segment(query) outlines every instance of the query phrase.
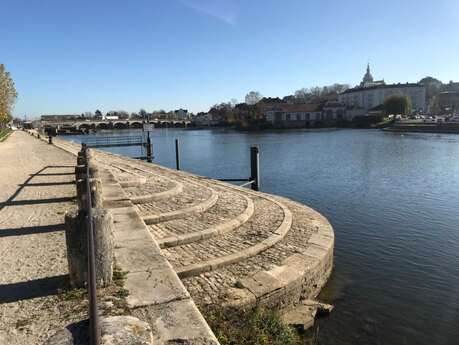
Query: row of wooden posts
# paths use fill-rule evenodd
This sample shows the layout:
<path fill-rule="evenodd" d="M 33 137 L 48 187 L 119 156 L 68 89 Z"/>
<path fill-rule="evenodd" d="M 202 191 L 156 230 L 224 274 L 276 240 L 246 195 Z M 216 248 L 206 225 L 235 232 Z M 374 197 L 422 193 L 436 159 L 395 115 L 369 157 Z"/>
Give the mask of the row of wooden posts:
<path fill-rule="evenodd" d="M 65 219 L 65 228 L 70 285 L 76 288 L 87 287 L 89 299 L 90 339 L 92 345 L 98 345 L 100 341 L 100 331 L 98 319 L 97 296 L 96 287 L 104 287 L 110 285 L 113 279 L 114 253 L 113 217 L 109 210 L 103 208 L 102 189 L 100 172 L 92 157 L 91 151 L 83 145 L 82 149 L 78 154 L 75 174 L 77 201 L 77 210 L 66 214 Z"/>

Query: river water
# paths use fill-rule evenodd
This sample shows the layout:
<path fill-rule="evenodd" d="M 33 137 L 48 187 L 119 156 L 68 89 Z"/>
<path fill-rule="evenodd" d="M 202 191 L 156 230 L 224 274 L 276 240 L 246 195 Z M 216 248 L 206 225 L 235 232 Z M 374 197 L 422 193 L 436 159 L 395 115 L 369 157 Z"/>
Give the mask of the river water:
<path fill-rule="evenodd" d="M 249 148 L 251 144 L 259 144 L 261 154 L 261 189 L 266 192 L 282 195 L 309 205 L 325 215 L 333 225 L 336 237 L 334 273 L 320 298 L 337 306 L 331 316 L 318 322 L 320 344 L 415 344 L 420 345 L 459 344 L 459 135 L 390 133 L 374 130 L 345 130 L 318 132 L 304 131 L 245 133 L 217 130 L 199 130 L 159 129 L 152 132 L 155 160 L 159 164 L 175 168 L 174 139 L 180 139 L 181 169 L 210 177 L 225 178 L 249 177 Z M 139 157 L 139 148 L 120 148 L 111 151 Z M 65 137 L 77 141 L 87 136 Z M 124 135 L 131 132 L 112 132 Z"/>

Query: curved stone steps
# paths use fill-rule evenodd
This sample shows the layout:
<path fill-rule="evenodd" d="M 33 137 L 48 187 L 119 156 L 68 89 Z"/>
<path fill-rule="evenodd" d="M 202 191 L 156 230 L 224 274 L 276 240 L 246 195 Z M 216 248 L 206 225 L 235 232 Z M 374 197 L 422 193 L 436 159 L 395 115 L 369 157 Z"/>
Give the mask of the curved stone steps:
<path fill-rule="evenodd" d="M 147 203 L 153 201 L 169 198 L 174 196 L 183 192 L 183 183 L 146 171 L 137 169 L 135 166 L 130 169 L 124 168 L 118 165 L 111 165 L 123 171 L 132 171 L 136 173 L 139 171 L 144 174 L 138 174 L 146 179 L 146 183 L 142 186 L 126 187 L 124 189 L 131 201 L 135 204 Z"/>
<path fill-rule="evenodd" d="M 194 214 L 198 214 L 206 211 L 210 208 L 215 205 L 219 197 L 218 193 L 214 189 L 188 183 L 184 185 L 183 192 L 171 198 L 167 199 L 138 204 L 136 206 L 140 214 L 147 225 L 186 217 Z"/>
<path fill-rule="evenodd" d="M 179 172 L 180 177 L 180 179 L 174 179 L 175 183 L 183 185 L 173 190 L 162 195 L 149 195 L 134 201 L 141 216 L 147 225 L 155 224 L 166 221 L 183 218 L 192 215 L 204 212 L 215 205 L 218 200 L 218 194 L 214 189 L 205 186 L 189 178 L 186 173 Z M 134 170 L 143 173 L 142 177 L 149 176 L 160 176 L 165 179 L 173 180 L 169 178 L 153 172 L 154 165 L 148 166 L 144 166 L 139 162 L 130 160 L 130 163 L 120 162 L 120 159 L 116 159 L 116 167 L 130 172 Z"/>
<path fill-rule="evenodd" d="M 242 255 L 234 262 L 230 258 L 238 252 L 230 250 L 216 257 L 206 256 L 199 264 L 203 264 L 203 272 L 196 275 L 182 274 L 182 281 L 197 304 L 202 308 L 228 308 L 245 309 L 258 305 L 281 308 L 296 303 L 303 298 L 314 298 L 326 282 L 332 269 L 334 236 L 332 227 L 324 217 L 310 208 L 283 198 L 272 197 L 288 208 L 292 216 L 290 229 L 280 240 L 254 255 Z M 194 183 L 217 190 L 221 196 L 221 189 L 233 190 L 253 199 L 263 194 L 201 177 L 152 165 L 152 170 L 157 174 L 163 174 L 176 180 Z M 172 248 L 163 249 L 164 254 L 173 250 L 187 248 L 191 251 L 200 245 L 202 250 L 212 251 L 214 247 L 205 245 L 237 233 L 248 224 L 243 225 L 226 234 L 222 234 L 206 239 Z M 182 262 L 182 269 L 193 264 Z M 250 246 L 239 250 L 243 254 Z M 247 223 L 251 222 L 257 215 L 253 215 Z M 160 227 L 165 223 L 149 227 Z M 110 158 L 116 155 L 105 155 Z M 269 208 L 264 211 L 270 213 Z"/>
<path fill-rule="evenodd" d="M 181 278 L 199 274 L 241 261 L 258 254 L 274 245 L 285 237 L 291 227 L 292 217 L 290 210 L 280 202 L 270 197 L 263 195 L 259 195 L 255 200 L 255 213 L 249 221 L 239 228 L 221 236 L 177 247 L 162 250 L 178 274 Z M 276 217 L 283 219 L 278 221 L 276 226 L 270 229 L 276 221 Z"/>
<path fill-rule="evenodd" d="M 142 217 L 144 222 L 148 225 L 154 224 L 170 220 L 175 219 L 186 217 L 193 214 L 198 214 L 204 212 L 213 206 L 214 206 L 218 199 L 218 194 L 213 191 L 212 192 L 211 196 L 203 202 L 194 205 L 189 207 L 179 209 L 174 211 L 166 212 L 154 215 L 144 216 Z"/>
<path fill-rule="evenodd" d="M 185 217 L 171 220 L 152 225 L 149 226 L 150 232 L 157 241 L 167 237 L 173 237 L 199 231 L 213 227 L 237 217 L 239 215 L 244 212 L 248 205 L 244 196 L 240 193 L 234 193 L 233 191 L 220 188 L 217 185 L 217 188 L 213 188 L 218 194 L 218 201 L 210 208 L 202 213 L 189 215 Z"/>
<path fill-rule="evenodd" d="M 147 181 L 146 177 L 141 176 L 130 171 L 125 169 L 121 169 L 118 167 L 114 165 L 109 165 L 103 164 L 106 166 L 123 188 L 130 187 L 134 187 L 144 185 Z"/>
<path fill-rule="evenodd" d="M 133 204 L 141 204 L 159 200 L 165 199 L 179 194 L 183 192 L 183 184 L 179 183 L 177 183 L 170 189 L 159 192 L 143 194 L 144 195 L 138 195 L 136 196 L 132 195 L 130 197 L 128 193 L 128 195 Z M 148 191 L 148 186 L 146 186 L 146 190 Z"/>
<path fill-rule="evenodd" d="M 250 198 L 244 197 L 246 201 L 246 209 L 236 217 L 227 221 L 205 229 L 191 232 L 184 234 L 177 234 L 156 240 L 161 248 L 167 248 L 187 244 L 225 234 L 237 228 L 249 220 L 254 212 L 254 203 Z"/>
<path fill-rule="evenodd" d="M 292 228 L 281 241 L 256 255 L 241 261 L 194 276 L 182 277 L 182 281 L 197 304 L 204 308 L 210 305 L 227 306 L 241 308 L 251 307 L 259 303 L 280 307 L 290 303 L 295 303 L 301 298 L 312 298 L 318 293 L 328 277 L 332 269 L 334 236 L 332 227 L 324 217 L 317 212 L 305 206 L 292 201 L 275 197 L 290 208 L 293 216 Z"/>

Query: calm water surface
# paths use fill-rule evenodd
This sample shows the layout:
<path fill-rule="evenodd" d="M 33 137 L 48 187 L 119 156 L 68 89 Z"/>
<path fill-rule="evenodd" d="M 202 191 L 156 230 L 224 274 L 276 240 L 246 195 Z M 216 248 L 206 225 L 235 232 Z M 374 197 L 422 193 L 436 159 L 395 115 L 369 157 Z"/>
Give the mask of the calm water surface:
<path fill-rule="evenodd" d="M 336 304 L 336 308 L 330 317 L 318 322 L 321 344 L 459 344 L 459 135 L 413 134 L 397 134 L 368 130 L 345 130 L 325 132 L 308 132 L 242 133 L 212 130 L 195 131 L 159 129 L 152 133 L 153 138 L 155 162 L 175 168 L 174 139 L 179 138 L 181 145 L 181 166 L 184 170 L 211 177 L 224 178 L 249 177 L 249 145 L 260 144 L 261 158 L 262 190 L 291 198 L 311 206 L 326 216 L 334 227 L 336 239 L 334 272 L 320 299 Z M 125 148 L 112 151 L 138 157 L 139 149 Z M 81 137 L 67 137 L 78 142 Z"/>

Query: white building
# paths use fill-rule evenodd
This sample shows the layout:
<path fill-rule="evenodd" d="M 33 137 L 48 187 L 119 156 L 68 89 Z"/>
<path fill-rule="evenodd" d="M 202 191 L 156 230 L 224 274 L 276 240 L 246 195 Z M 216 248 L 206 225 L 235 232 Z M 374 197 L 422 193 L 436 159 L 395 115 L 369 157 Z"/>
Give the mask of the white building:
<path fill-rule="evenodd" d="M 424 85 L 411 83 L 401 84 L 385 84 L 384 81 L 373 81 L 369 66 L 360 86 L 346 90 L 338 96 L 340 103 L 344 103 L 349 107 L 354 107 L 361 108 L 368 110 L 384 103 L 387 98 L 394 95 L 400 95 L 407 96 L 411 101 L 413 111 L 425 111 L 426 107 L 426 90 Z"/>

